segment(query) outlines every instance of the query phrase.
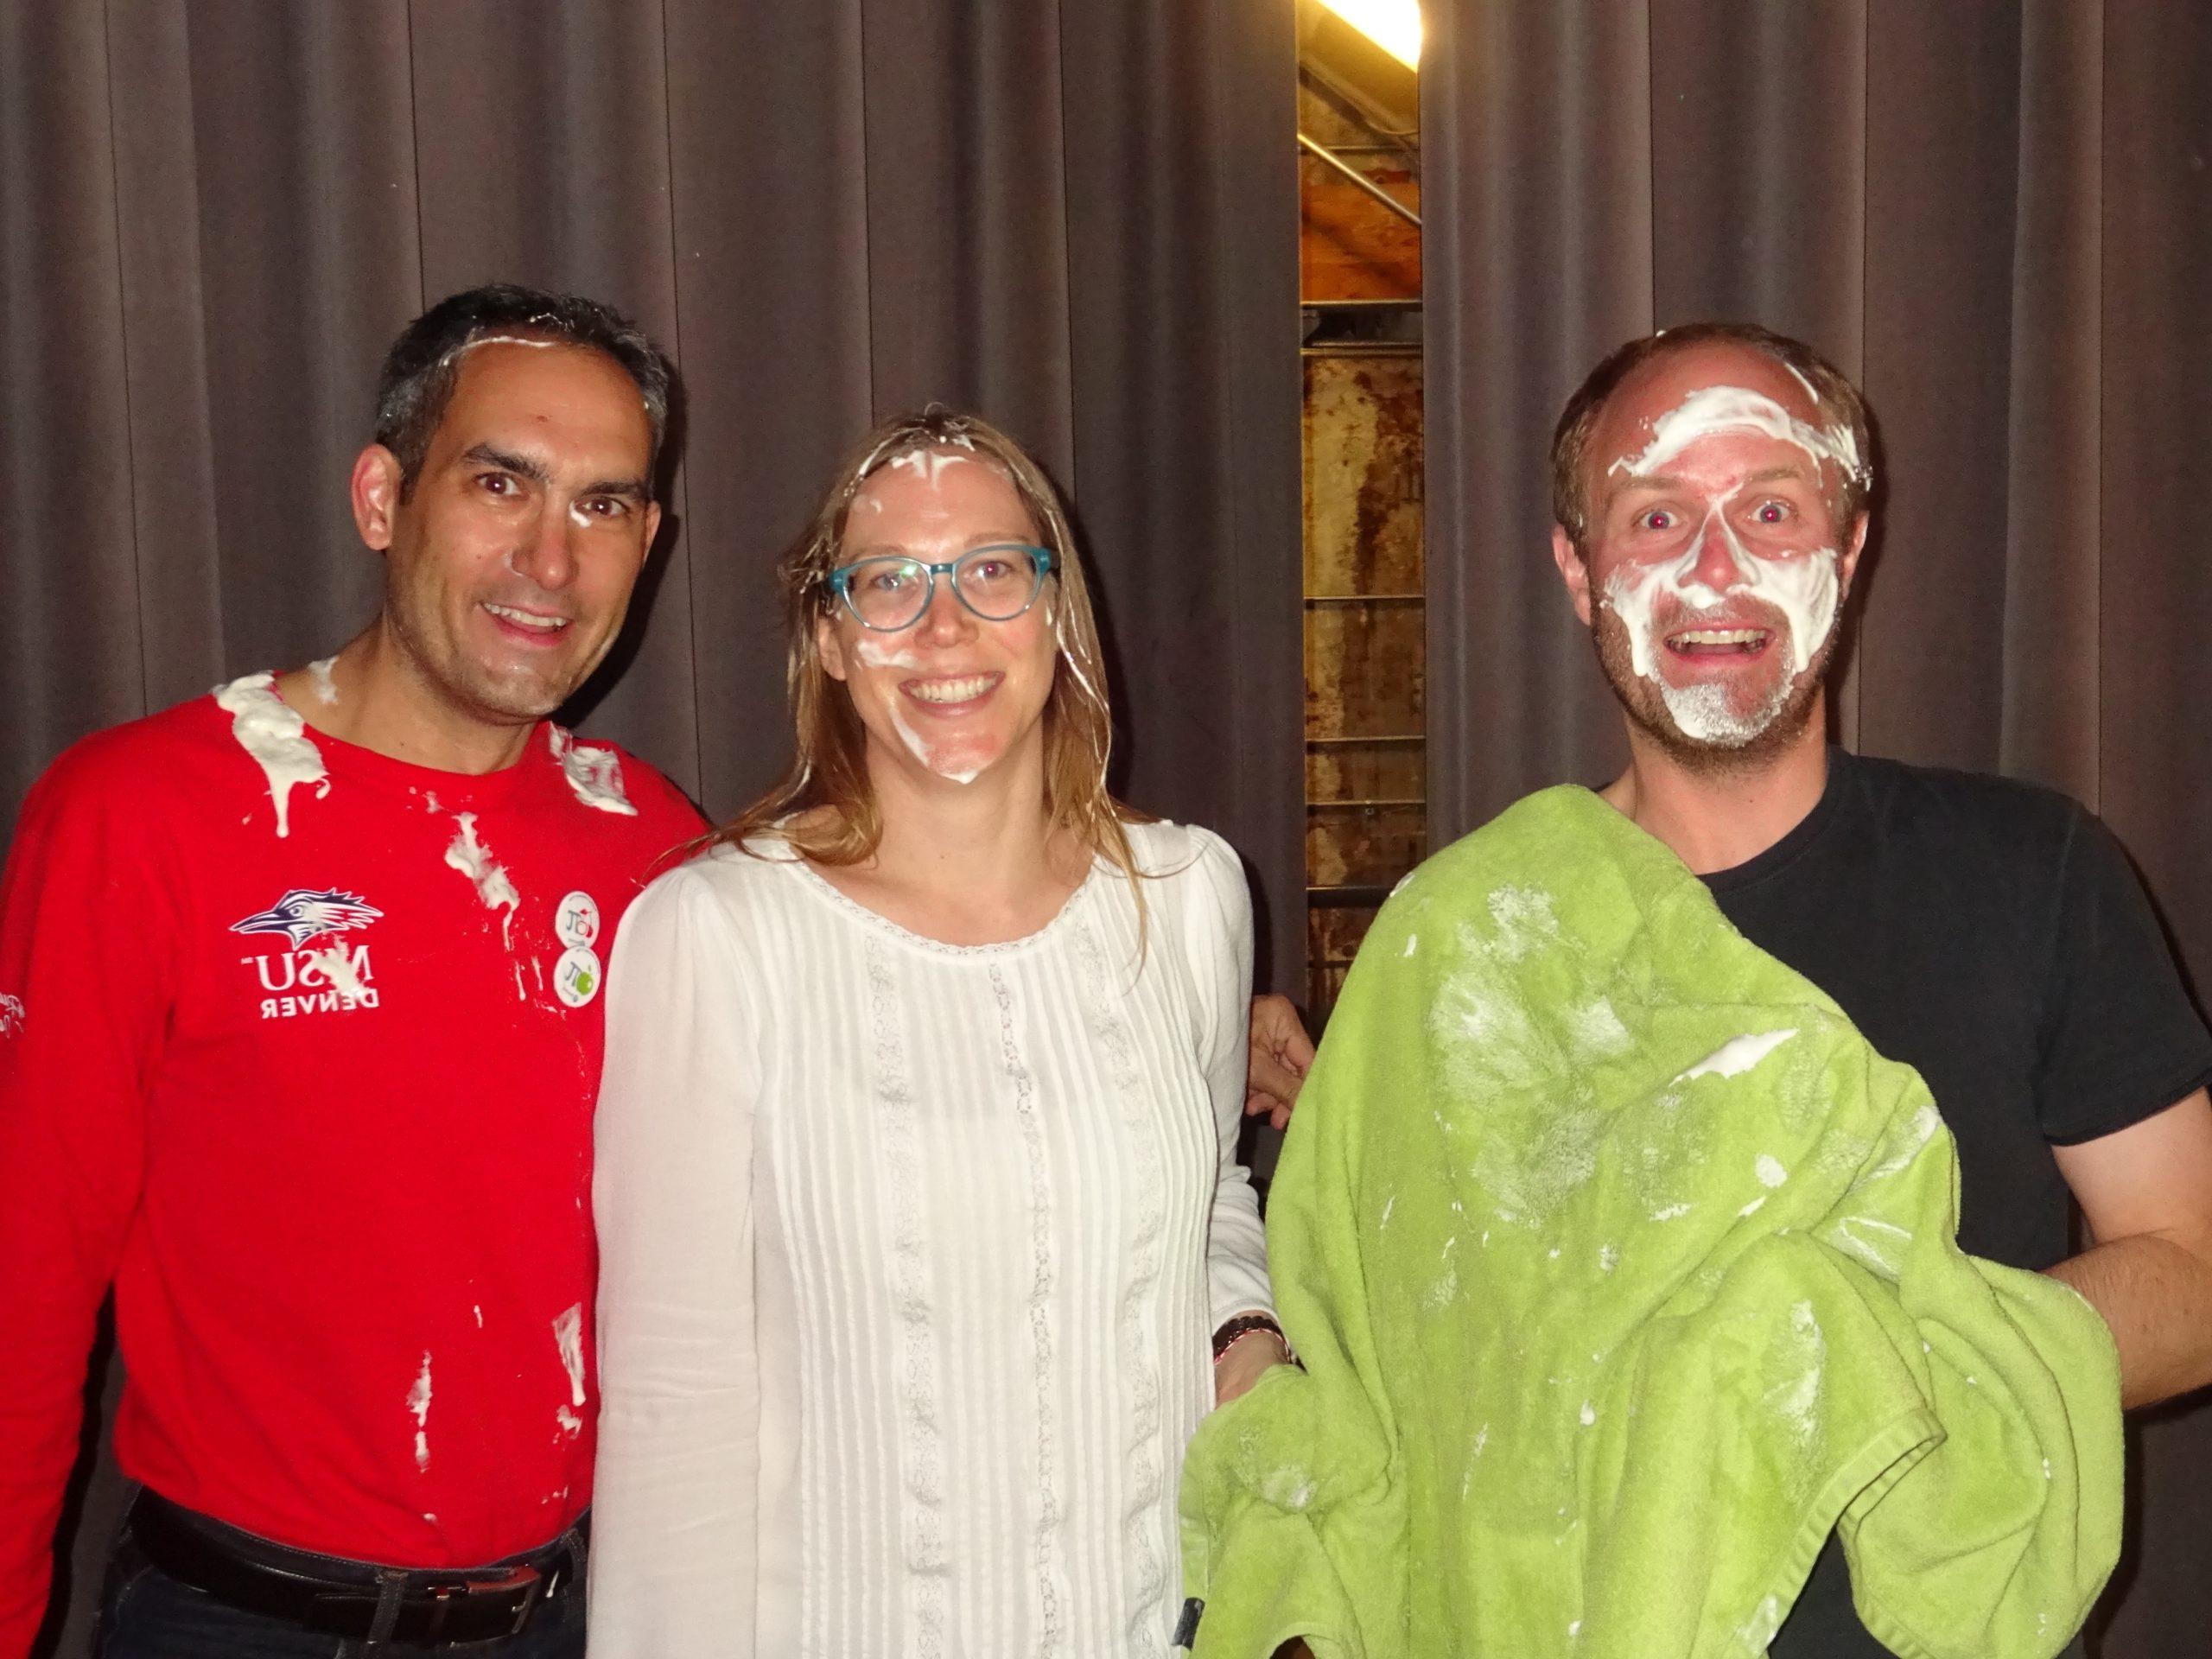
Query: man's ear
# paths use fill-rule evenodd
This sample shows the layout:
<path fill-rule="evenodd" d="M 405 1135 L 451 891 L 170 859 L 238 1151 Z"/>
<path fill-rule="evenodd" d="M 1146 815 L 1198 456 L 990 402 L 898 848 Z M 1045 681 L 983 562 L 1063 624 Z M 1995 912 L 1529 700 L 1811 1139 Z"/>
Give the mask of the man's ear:
<path fill-rule="evenodd" d="M 656 543 L 662 518 L 662 505 L 657 501 L 648 503 L 645 513 L 644 543 L 645 556 L 648 560 Z"/>
<path fill-rule="evenodd" d="M 1850 589 L 1868 534 L 1870 524 L 1870 514 L 1862 511 L 1853 521 L 1848 544 L 1839 560 L 1839 577 L 1840 588 L 1847 594 Z"/>
<path fill-rule="evenodd" d="M 362 449 L 353 467 L 349 483 L 350 502 L 357 529 L 365 544 L 381 553 L 390 548 L 394 538 L 404 473 L 397 457 L 384 445 L 373 443 Z"/>
<path fill-rule="evenodd" d="M 1586 563 L 1566 528 L 1555 523 L 1552 533 L 1552 550 L 1554 561 L 1578 618 L 1586 628 L 1592 623 L 1589 575 Z"/>
<path fill-rule="evenodd" d="M 815 626 L 817 653 L 825 671 L 833 678 L 842 682 L 847 679 L 847 670 L 842 653 L 842 643 L 831 616 L 824 613 L 817 616 Z"/>

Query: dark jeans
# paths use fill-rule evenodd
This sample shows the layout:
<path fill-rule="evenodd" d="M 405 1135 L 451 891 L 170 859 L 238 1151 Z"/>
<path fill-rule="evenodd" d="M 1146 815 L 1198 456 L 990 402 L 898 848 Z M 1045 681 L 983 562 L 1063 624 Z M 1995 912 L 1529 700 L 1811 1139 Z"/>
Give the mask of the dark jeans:
<path fill-rule="evenodd" d="M 585 1599 L 581 1583 L 563 1583 L 518 1636 L 467 1644 L 435 1647 L 335 1637 L 261 1614 L 238 1610 L 176 1580 L 148 1562 L 126 1529 L 111 1558 L 93 1641 L 94 1659 L 355 1659 L 358 1655 L 392 1659 L 582 1659 L 585 1649 Z"/>

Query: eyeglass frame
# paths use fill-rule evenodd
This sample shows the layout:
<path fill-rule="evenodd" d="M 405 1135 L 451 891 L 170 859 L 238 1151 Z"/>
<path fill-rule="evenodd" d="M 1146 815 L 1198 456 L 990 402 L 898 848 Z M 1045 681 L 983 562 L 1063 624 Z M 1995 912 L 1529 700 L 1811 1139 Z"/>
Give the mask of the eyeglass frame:
<path fill-rule="evenodd" d="M 846 610 L 861 626 L 876 632 L 899 632 L 915 626 L 925 618 L 934 602 L 938 576 L 944 575 L 958 603 L 981 621 L 1004 622 L 1016 620 L 1034 605 L 1046 577 L 1057 573 L 1058 560 L 1052 550 L 1029 543 L 1007 542 L 988 543 L 968 550 L 952 562 L 927 562 L 897 554 L 876 554 L 831 569 L 825 577 L 825 585 L 843 604 Z M 924 572 L 928 581 L 920 605 L 910 620 L 889 627 L 870 623 L 861 613 L 851 594 L 851 575 L 863 565 L 887 560 L 912 566 Z M 956 579 L 958 565 L 982 553 L 1019 551 L 1029 556 L 1033 573 L 1033 592 L 1019 609 L 1003 617 L 989 617 L 977 608 Z"/>

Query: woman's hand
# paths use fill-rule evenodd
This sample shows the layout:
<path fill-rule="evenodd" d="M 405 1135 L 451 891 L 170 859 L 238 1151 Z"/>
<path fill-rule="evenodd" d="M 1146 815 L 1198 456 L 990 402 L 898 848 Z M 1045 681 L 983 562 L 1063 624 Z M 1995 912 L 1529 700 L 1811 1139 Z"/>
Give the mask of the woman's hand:
<path fill-rule="evenodd" d="M 1217 1406 L 1224 1405 L 1248 1391 L 1269 1368 L 1288 1363 L 1288 1351 L 1282 1339 L 1270 1331 L 1260 1330 L 1244 1335 L 1233 1343 L 1214 1366 Z"/>

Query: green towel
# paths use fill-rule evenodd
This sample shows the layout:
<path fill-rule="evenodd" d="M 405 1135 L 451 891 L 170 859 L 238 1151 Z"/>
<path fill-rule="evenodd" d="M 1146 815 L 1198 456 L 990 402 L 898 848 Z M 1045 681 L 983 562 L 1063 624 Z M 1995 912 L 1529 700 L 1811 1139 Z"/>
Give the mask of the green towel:
<path fill-rule="evenodd" d="M 1830 1529 L 1840 1529 L 1866 1627 L 1905 1659 L 2049 1659 L 2071 1638 L 2116 1560 L 2122 1512 L 2117 1354 L 2099 1316 L 2063 1284 L 1966 1256 L 1956 1248 L 1957 1168 L 1949 1135 L 1917 1074 L 1878 1056 L 1824 993 L 1739 937 L 1672 853 L 1585 790 L 1537 794 L 1425 864 L 1386 905 L 1358 956 L 1304 1092 L 1272 1191 L 1268 1237 L 1278 1307 L 1307 1370 L 1281 1370 L 1204 1424 L 1191 1449 L 1182 1493 L 1186 1593 L 1205 1599 L 1198 1659 L 1259 1659 L 1297 1635 L 1321 1658 L 1688 1659 L 1764 1654 Z"/>

